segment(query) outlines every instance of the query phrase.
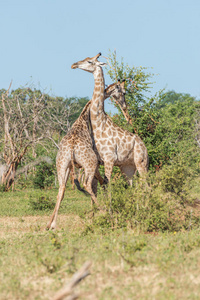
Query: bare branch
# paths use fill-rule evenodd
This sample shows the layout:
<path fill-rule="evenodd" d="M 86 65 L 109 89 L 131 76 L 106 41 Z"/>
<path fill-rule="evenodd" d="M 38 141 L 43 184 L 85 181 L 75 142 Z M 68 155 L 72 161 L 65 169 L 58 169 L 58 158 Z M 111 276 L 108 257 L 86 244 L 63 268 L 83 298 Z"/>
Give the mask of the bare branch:
<path fill-rule="evenodd" d="M 70 118 L 80 110 L 80 105 L 75 101 L 73 102 L 70 98 L 68 102 L 61 98 L 57 99 L 49 96 L 37 90 L 25 89 L 19 89 L 9 94 L 11 83 L 7 91 L 2 92 L 0 101 L 2 117 L 0 121 L 0 126 L 2 127 L 0 139 L 3 143 L 3 157 L 5 161 L 8 171 L 9 169 L 7 179 L 11 178 L 11 173 L 14 174 L 17 170 L 19 163 L 30 147 L 32 147 L 32 153 L 35 158 L 36 156 L 36 145 L 40 143 L 45 150 L 49 151 L 49 143 L 45 148 L 45 140 L 51 141 L 58 149 L 59 147 L 54 138 L 54 135 L 59 136 L 68 131 L 70 127 Z M 14 175 L 12 175 L 12 180 L 14 180 Z"/>
<path fill-rule="evenodd" d="M 107 57 L 103 56 L 101 56 L 107 60 L 107 64 L 109 65 L 110 69 L 112 69 L 114 71 L 115 75 L 115 80 L 117 83 L 117 73 L 116 68 L 113 68 L 112 65 L 111 65 L 109 60 L 111 60 Z"/>
<path fill-rule="evenodd" d="M 84 264 L 73 276 L 71 280 L 68 285 L 67 285 L 57 292 L 55 296 L 51 299 L 54 300 L 63 300 L 65 297 L 70 296 L 68 299 L 77 299 L 78 297 L 78 295 L 74 293 L 74 287 L 82 280 L 90 274 L 89 269 L 91 265 L 91 263 L 92 262 L 88 261 L 84 263 Z"/>
<path fill-rule="evenodd" d="M 48 136 L 47 138 L 52 141 L 57 148 L 58 150 L 59 148 L 59 146 L 58 145 L 52 137 Z"/>

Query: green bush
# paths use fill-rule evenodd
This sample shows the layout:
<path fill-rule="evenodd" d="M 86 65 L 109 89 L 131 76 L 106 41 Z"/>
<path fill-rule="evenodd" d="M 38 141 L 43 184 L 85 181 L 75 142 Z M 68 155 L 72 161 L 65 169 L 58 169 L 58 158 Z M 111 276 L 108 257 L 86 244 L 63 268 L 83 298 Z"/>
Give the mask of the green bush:
<path fill-rule="evenodd" d="M 34 187 L 38 188 L 43 189 L 46 187 L 49 187 L 53 185 L 55 179 L 55 175 L 53 167 L 53 165 L 51 165 L 45 162 L 41 162 L 40 165 L 36 166 L 36 170 L 35 175 L 33 179 L 33 181 Z"/>
<path fill-rule="evenodd" d="M 0 183 L 0 192 L 5 192 L 6 190 L 6 186 L 5 185 Z"/>
<path fill-rule="evenodd" d="M 50 197 L 46 196 L 40 196 L 37 198 L 30 197 L 29 199 L 29 203 L 32 209 L 35 210 L 52 210 L 54 208 L 55 204 L 54 202 Z"/>
<path fill-rule="evenodd" d="M 188 205 L 192 204 L 194 199 L 190 195 L 190 186 L 195 174 L 186 164 L 184 165 L 182 159 L 174 161 L 170 165 L 166 166 L 158 173 L 149 172 L 145 178 L 141 178 L 135 177 L 133 187 L 129 187 L 123 178 L 118 179 L 115 183 L 111 183 L 106 191 L 101 191 L 99 198 L 99 200 L 104 208 L 104 213 L 95 213 L 92 224 L 94 230 L 97 228 L 109 228 L 116 229 L 126 227 L 130 227 L 135 230 L 146 232 L 159 231 L 177 231 L 187 229 L 199 225 L 200 218 L 191 213 L 191 207 Z"/>

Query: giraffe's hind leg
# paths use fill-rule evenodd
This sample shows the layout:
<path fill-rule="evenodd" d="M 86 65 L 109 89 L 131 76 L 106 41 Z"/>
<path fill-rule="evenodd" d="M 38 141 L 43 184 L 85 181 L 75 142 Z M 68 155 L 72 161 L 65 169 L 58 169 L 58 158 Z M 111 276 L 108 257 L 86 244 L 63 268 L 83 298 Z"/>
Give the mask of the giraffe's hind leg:
<path fill-rule="evenodd" d="M 93 192 L 97 198 L 97 189 L 98 181 L 94 176 L 92 183 L 92 188 Z"/>
<path fill-rule="evenodd" d="M 95 195 L 96 197 L 97 195 L 97 186 L 99 181 L 100 185 L 103 185 L 104 181 L 98 169 L 98 167 L 95 173 L 95 175 L 92 181 L 92 189 Z M 81 182 L 84 186 L 85 173 L 83 169 L 81 168 L 79 171 L 78 181 L 81 185 Z"/>
<path fill-rule="evenodd" d="M 84 177 L 84 172 L 83 168 L 80 168 L 79 171 L 78 179 L 79 183 L 83 183 Z"/>
<path fill-rule="evenodd" d="M 91 196 L 91 203 L 93 206 L 94 202 L 97 206 L 98 204 L 98 203 L 95 193 L 95 189 L 94 187 L 94 192 L 92 186 L 94 178 L 95 170 L 90 170 L 92 169 L 88 170 L 86 168 L 85 173 L 85 178 L 84 187 L 86 190 Z"/>
<path fill-rule="evenodd" d="M 145 145 L 142 140 L 138 139 L 137 140 L 134 150 L 134 162 L 138 171 L 140 175 L 146 174 L 148 170 L 149 161 L 147 149 Z"/>
<path fill-rule="evenodd" d="M 104 181 L 100 173 L 98 168 L 97 167 L 95 174 L 95 178 L 99 181 L 100 185 L 103 185 Z"/>
<path fill-rule="evenodd" d="M 68 179 L 70 171 L 70 168 L 68 167 L 65 173 L 65 174 L 62 175 L 62 180 L 60 180 L 59 185 L 59 191 L 57 196 L 57 200 L 53 213 L 49 222 L 47 226 L 47 229 L 51 229 L 51 230 L 56 228 L 56 224 L 58 212 L 62 199 L 63 201 L 66 185 L 66 183 Z"/>
<path fill-rule="evenodd" d="M 85 158 L 82 165 L 84 169 L 85 176 L 84 187 L 86 190 L 91 196 L 92 205 L 94 202 L 97 206 L 98 204 L 97 199 L 95 195 L 95 187 L 93 192 L 92 184 L 94 184 L 95 173 L 96 174 L 97 172 L 97 176 L 101 175 L 98 173 L 98 161 L 96 155 L 92 149 L 91 150 L 87 149 L 87 151 L 85 154 Z"/>

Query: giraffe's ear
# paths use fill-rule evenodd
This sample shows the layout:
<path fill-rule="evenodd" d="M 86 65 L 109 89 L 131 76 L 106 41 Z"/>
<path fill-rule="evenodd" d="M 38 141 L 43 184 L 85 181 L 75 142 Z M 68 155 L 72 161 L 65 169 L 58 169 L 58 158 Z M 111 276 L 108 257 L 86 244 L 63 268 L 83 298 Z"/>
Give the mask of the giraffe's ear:
<path fill-rule="evenodd" d="M 123 79 L 121 85 L 122 86 L 124 87 L 125 85 L 125 79 Z"/>
<path fill-rule="evenodd" d="M 103 67 L 103 66 L 107 65 L 107 63 L 101 62 L 98 61 L 97 64 L 99 66 Z"/>

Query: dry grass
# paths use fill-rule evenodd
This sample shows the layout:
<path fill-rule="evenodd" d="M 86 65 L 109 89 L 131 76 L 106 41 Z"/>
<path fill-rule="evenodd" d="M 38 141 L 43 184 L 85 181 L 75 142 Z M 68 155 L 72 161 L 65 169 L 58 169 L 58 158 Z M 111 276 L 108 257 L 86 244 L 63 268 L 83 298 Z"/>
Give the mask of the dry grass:
<path fill-rule="evenodd" d="M 37 215 L 1 216 L 0 221 L 0 299 L 18 300 L 51 299 L 60 288 L 66 283 L 85 261 L 92 260 L 91 273 L 77 288 L 81 295 L 80 299 L 170 299 L 199 299 L 200 289 L 200 278 L 199 274 L 200 262 L 200 239 L 199 230 L 175 233 L 139 234 L 130 230 L 87 232 L 86 228 L 88 221 L 86 217 L 81 217 L 76 213 L 71 212 L 66 205 L 66 211 L 58 216 L 58 228 L 56 232 L 51 232 L 44 230 L 49 219 L 49 214 Z M 80 212 L 79 205 L 90 206 L 89 198 L 81 198 L 75 202 Z M 85 216 L 92 216 L 86 213 Z"/>
<path fill-rule="evenodd" d="M 25 233 L 42 231 L 42 232 L 46 230 L 46 226 L 49 220 L 49 216 L 26 216 L 22 217 L 1 217 L 0 222 L 0 226 L 1 230 L 0 233 L 0 238 L 3 238 L 8 236 L 15 236 L 15 237 L 19 235 L 23 236 Z M 79 216 L 71 214 L 72 215 L 59 215 L 57 226 L 58 229 L 67 228 L 71 231 L 75 228 L 77 229 L 75 230 L 81 229 L 84 223 L 82 219 Z"/>

